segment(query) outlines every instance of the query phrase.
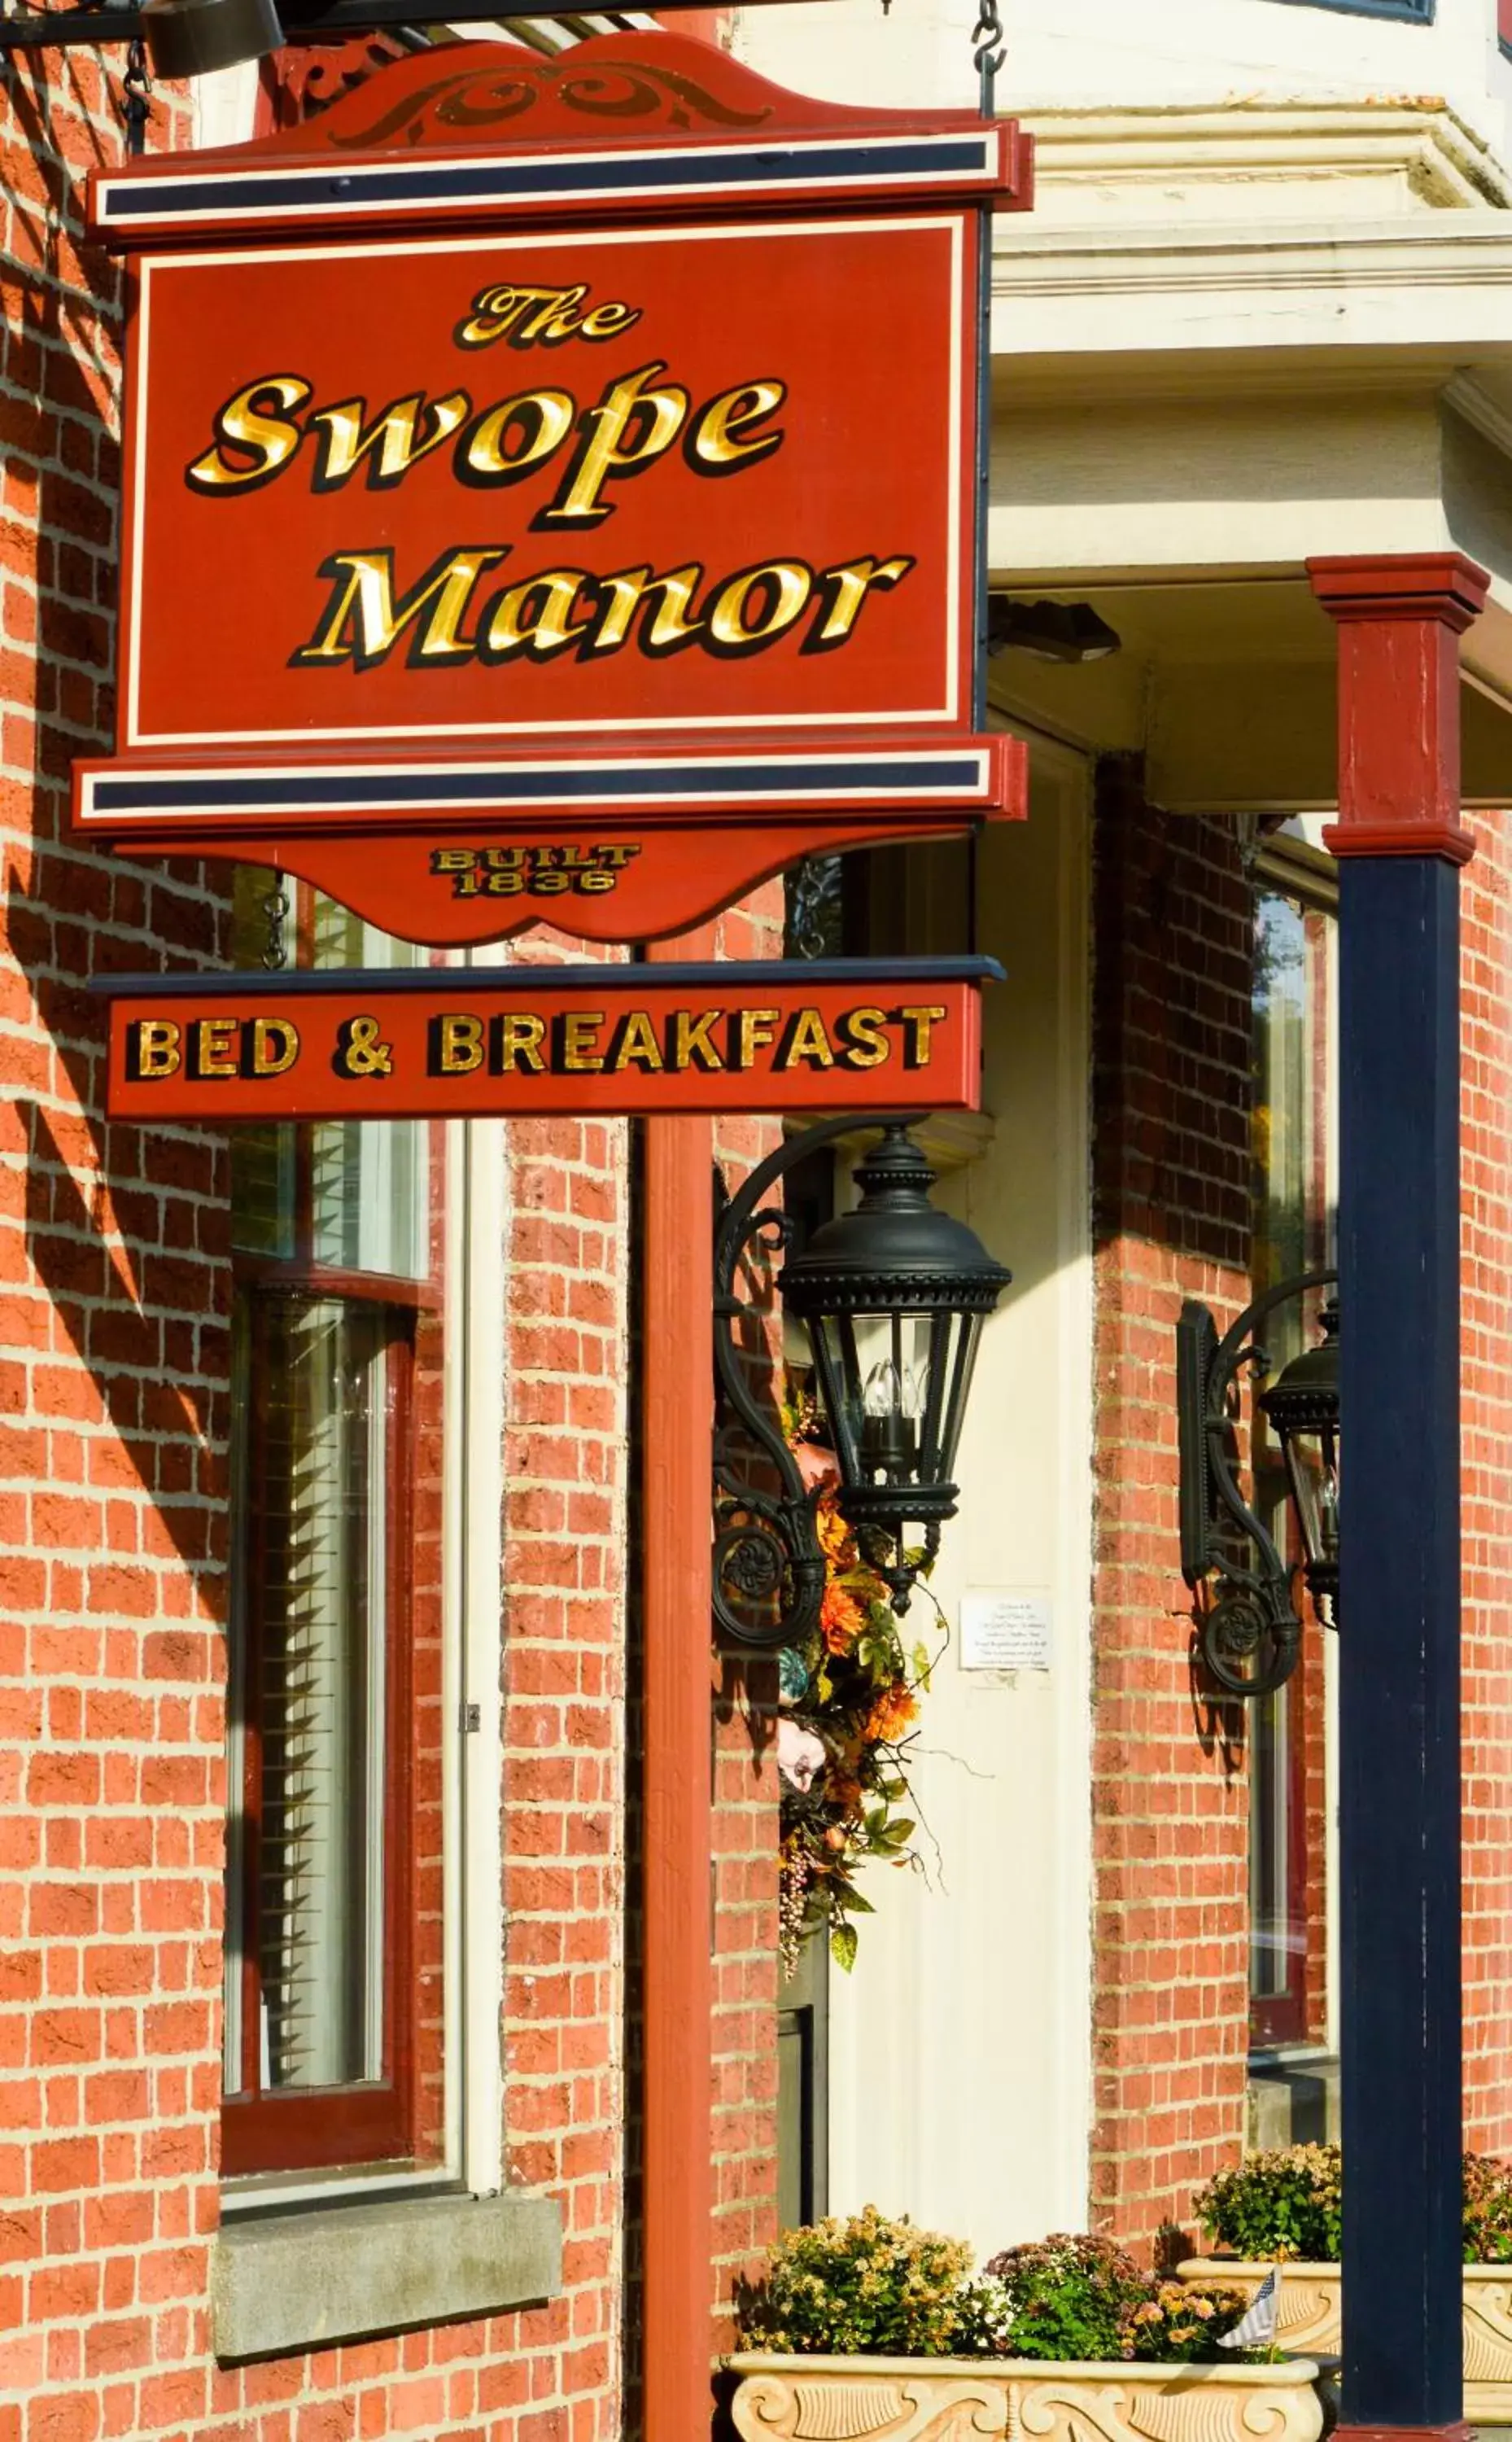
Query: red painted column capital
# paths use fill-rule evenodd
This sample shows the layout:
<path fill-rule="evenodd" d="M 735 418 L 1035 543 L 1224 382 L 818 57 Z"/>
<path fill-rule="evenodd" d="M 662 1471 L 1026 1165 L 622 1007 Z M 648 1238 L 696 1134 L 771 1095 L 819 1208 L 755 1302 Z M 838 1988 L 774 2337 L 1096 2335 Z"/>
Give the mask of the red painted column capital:
<path fill-rule="evenodd" d="M 1430 855 L 1463 865 L 1474 852 L 1474 835 L 1462 824 L 1460 799 L 1459 638 L 1485 608 L 1489 582 L 1486 573 L 1460 553 L 1443 553 L 1316 558 L 1306 563 L 1313 592 L 1339 629 L 1339 821 L 1324 834 L 1336 856 Z"/>

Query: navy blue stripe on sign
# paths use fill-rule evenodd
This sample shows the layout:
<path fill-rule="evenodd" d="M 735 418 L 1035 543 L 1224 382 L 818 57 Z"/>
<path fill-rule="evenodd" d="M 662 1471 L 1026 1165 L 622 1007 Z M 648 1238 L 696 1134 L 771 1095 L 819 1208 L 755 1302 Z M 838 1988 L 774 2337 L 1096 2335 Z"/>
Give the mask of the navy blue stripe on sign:
<path fill-rule="evenodd" d="M 256 173 L 191 180 L 111 181 L 103 193 L 103 220 L 150 220 L 202 210 L 221 211 L 271 207 L 287 210 L 373 202 L 390 204 L 554 196 L 668 187 L 694 190 L 720 184 L 796 186 L 955 172 L 986 175 L 992 166 L 986 140 L 912 138 L 822 145 L 806 152 L 776 150 L 586 156 L 541 162 L 439 163 L 295 176 Z"/>
<path fill-rule="evenodd" d="M 756 763 L 724 767 L 716 764 L 610 771 L 582 766 L 535 772 L 500 767 L 482 772 L 399 771 L 341 775 L 162 777 L 97 775 L 91 782 L 91 806 L 97 813 L 191 809 L 197 811 L 261 811 L 283 808 L 388 806 L 411 802 L 496 804 L 535 798 L 589 800 L 608 796 L 651 799 L 735 793 L 765 801 L 844 788 L 904 793 L 920 789 L 979 793 L 985 777 L 981 756 L 906 760 L 864 759 L 774 766 Z"/>

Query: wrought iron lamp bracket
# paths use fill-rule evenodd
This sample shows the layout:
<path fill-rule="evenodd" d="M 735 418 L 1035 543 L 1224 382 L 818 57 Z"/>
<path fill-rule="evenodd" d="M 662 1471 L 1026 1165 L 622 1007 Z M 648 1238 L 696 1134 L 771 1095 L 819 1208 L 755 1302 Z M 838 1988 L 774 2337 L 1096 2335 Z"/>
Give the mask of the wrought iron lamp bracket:
<path fill-rule="evenodd" d="M 1186 1301 L 1177 1326 L 1177 1403 L 1179 1438 L 1181 1562 L 1184 1579 L 1195 1594 L 1216 1580 L 1212 1598 L 1203 1600 L 1196 1632 L 1203 1665 L 1226 1694 L 1248 1700 L 1273 1693 L 1294 1673 L 1300 1654 L 1301 1624 L 1294 1599 L 1294 1570 L 1241 1489 L 1233 1455 L 1233 1391 L 1244 1369 L 1267 1373 L 1270 1360 L 1257 1331 L 1270 1312 L 1299 1297 L 1337 1284 L 1337 1270 L 1324 1267 L 1284 1280 L 1245 1309 L 1220 1339 L 1210 1310 L 1198 1301 Z M 1254 1555 L 1246 1561 L 1224 1527 L 1233 1529 Z"/>
<path fill-rule="evenodd" d="M 755 1395 L 741 1351 L 741 1326 L 760 1319 L 760 1309 L 737 1292 L 736 1279 L 746 1257 L 786 1252 L 795 1233 L 792 1216 L 765 1200 L 782 1176 L 807 1156 L 847 1136 L 906 1122 L 918 1114 L 869 1114 L 827 1120 L 788 1139 L 753 1171 L 728 1202 L 717 1224 L 714 1264 L 715 1352 L 719 1419 L 714 1449 L 715 1533 L 713 1551 L 713 1607 L 719 1632 L 738 1642 L 767 1649 L 798 1643 L 818 1626 L 826 1569 L 815 1520 L 822 1488 L 806 1486 L 798 1463 L 769 1406 Z M 752 1444 L 773 1469 L 776 1489 L 771 1490 L 750 1480 L 741 1442 Z M 767 1602 L 775 1606 L 768 1625 L 754 1626 L 752 1616 Z"/>

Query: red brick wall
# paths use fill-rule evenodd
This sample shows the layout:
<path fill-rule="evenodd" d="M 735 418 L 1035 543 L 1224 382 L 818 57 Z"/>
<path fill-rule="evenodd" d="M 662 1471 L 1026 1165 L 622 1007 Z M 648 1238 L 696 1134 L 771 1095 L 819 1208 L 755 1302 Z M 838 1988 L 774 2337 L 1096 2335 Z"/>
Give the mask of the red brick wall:
<path fill-rule="evenodd" d="M 195 866 L 134 868 L 62 844 L 68 759 L 105 741 L 116 467 L 114 446 L 114 274 L 78 255 L 77 173 L 114 150 L 96 61 L 74 56 L 48 94 L 20 68 L 7 101 L 7 248 L 16 264 L 0 346 L 0 806 L 7 870 L 0 1032 L 0 2442 L 211 2435 L 223 2442 L 329 2442 L 391 2433 L 511 2442 L 608 2442 L 620 2435 L 627 2088 L 625 2052 L 628 1132 L 591 1122 L 516 1130 L 507 1242 L 505 2060 L 508 2169 L 563 2199 L 565 2293 L 548 2308 L 217 2372 L 209 2356 L 208 2263 L 216 2219 L 222 1898 L 227 1223 L 225 1147 L 209 1135 L 105 1128 L 98 1113 L 99 1018 L 80 989 L 90 972 L 215 958 L 226 902 Z M 720 1680 L 716 2121 L 722 2285 L 771 2228 L 774 2177 L 774 1797 L 757 1720 L 770 1691 L 738 1672 Z M 752 918 L 745 951 L 772 942 L 771 905 Z"/>
<path fill-rule="evenodd" d="M 1512 1330 L 1507 1303 L 1508 1240 L 1512 1230 L 1512 848 L 1504 817 L 1476 821 L 1480 850 L 1462 877 L 1463 1460 L 1465 1827 L 1464 1994 L 1466 2143 L 1488 2150 L 1512 2153 L 1512 1695 L 1507 1676 L 1512 1630 Z"/>
<path fill-rule="evenodd" d="M 715 2123 L 718 2345 L 729 2345 L 727 2309 L 735 2281 L 776 2235 L 777 1785 L 774 1754 L 777 1671 L 772 1661 L 732 1650 L 716 1658 L 715 1778 L 719 1849 L 716 1872 Z M 720 920 L 718 949 L 723 957 L 753 960 L 782 954 L 783 892 L 777 882 Z M 715 1126 L 716 1154 L 732 1187 L 775 1146 L 780 1128 L 771 1121 L 725 1117 Z"/>
<path fill-rule="evenodd" d="M 1248 1295 L 1250 908 L 1233 828 L 1145 808 L 1131 775 L 1115 766 L 1103 772 L 1095 831 L 1094 1132 L 1095 1397 L 1094 1875 L 1095 1879 L 1094 2123 L 1091 2146 L 1093 2226 L 1149 2249 L 1166 2224 L 1189 2223 L 1192 2187 L 1237 2151 L 1244 2130 L 1248 2040 L 1247 1885 L 1248 1809 L 1240 1707 L 1217 1711 L 1194 1689 L 1189 1665 L 1191 1602 L 1178 1572 L 1177 1461 L 1174 1389 L 1175 1327 L 1184 1297 L 1198 1296 L 1230 1317 Z"/>

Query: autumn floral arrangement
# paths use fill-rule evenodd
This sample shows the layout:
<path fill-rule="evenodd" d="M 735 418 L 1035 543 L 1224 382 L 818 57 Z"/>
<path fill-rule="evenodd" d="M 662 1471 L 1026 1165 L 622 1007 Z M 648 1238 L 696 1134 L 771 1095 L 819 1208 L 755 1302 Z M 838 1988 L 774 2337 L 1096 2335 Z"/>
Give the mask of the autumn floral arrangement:
<path fill-rule="evenodd" d="M 866 1558 L 835 1503 L 830 1453 L 804 1437 L 801 1423 L 791 1437 L 801 1465 L 819 1492 L 815 1518 L 827 1573 L 818 1621 L 803 1642 L 784 1649 L 776 1757 L 780 1777 L 781 1950 L 790 1974 L 807 1939 L 826 1931 L 835 1963 L 848 1972 L 859 1947 L 855 1917 L 874 1912 L 856 1879 L 868 1861 L 902 1867 L 914 1861 L 915 1821 L 906 1768 L 921 1692 L 927 1689 L 931 1658 L 921 1643 L 905 1649 L 886 1583 Z"/>
<path fill-rule="evenodd" d="M 1342 2160 L 1339 2145 L 1314 2143 L 1253 2154 L 1233 2169 L 1218 2173 L 1193 2198 L 1194 2212 L 1210 2239 L 1221 2250 L 1242 2259 L 1337 2263 L 1340 2259 Z M 1463 2256 L 1471 2263 L 1512 2262 L 1512 2165 L 1497 2158 L 1468 2153 L 1463 2159 Z"/>
<path fill-rule="evenodd" d="M 1211 2358 L 1246 2311 L 1248 2300 L 1235 2290 L 1200 2293 L 1140 2268 L 1110 2238 L 1066 2233 L 1004 2251 L 974 2276 L 971 2248 L 867 2207 L 862 2213 L 789 2232 L 768 2251 L 764 2278 L 742 2288 L 737 2304 L 742 2346 L 784 2354 L 1011 2358 L 1080 2362 L 1184 2362 Z"/>

